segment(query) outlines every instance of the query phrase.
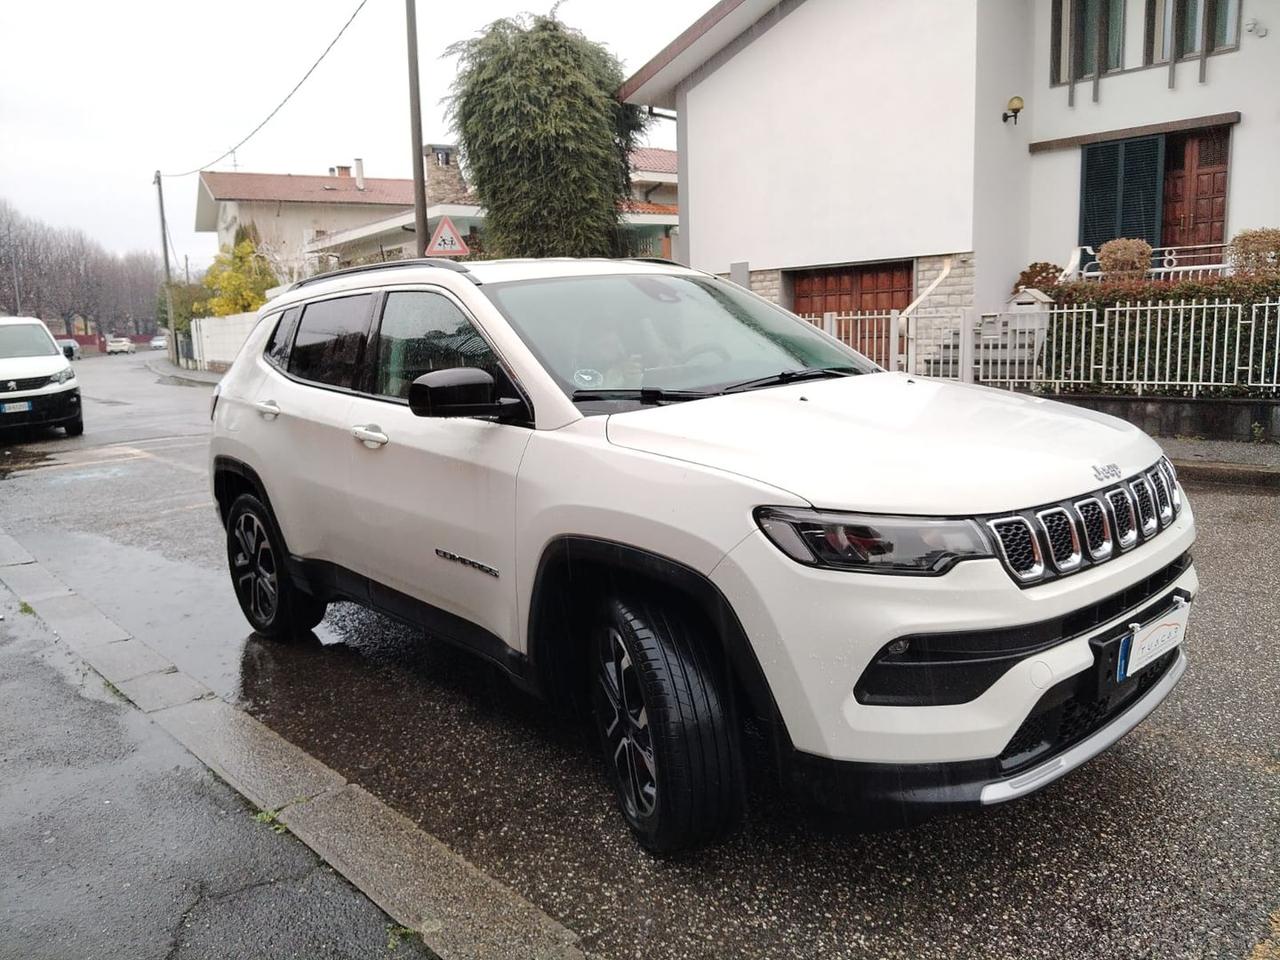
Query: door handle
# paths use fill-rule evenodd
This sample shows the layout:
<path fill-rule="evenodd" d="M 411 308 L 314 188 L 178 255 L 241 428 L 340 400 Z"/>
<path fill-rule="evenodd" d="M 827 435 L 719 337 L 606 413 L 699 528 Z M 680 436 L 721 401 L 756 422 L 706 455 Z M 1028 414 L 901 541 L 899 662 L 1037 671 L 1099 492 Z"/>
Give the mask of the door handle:
<path fill-rule="evenodd" d="M 367 448 L 375 449 L 388 443 L 389 438 L 385 433 L 381 432 L 381 428 L 377 424 L 354 425 L 351 430 L 353 438 L 362 442 Z"/>
<path fill-rule="evenodd" d="M 255 409 L 266 419 L 271 420 L 275 419 L 281 413 L 280 408 L 276 402 L 268 399 L 268 400 L 259 401 L 254 404 Z"/>

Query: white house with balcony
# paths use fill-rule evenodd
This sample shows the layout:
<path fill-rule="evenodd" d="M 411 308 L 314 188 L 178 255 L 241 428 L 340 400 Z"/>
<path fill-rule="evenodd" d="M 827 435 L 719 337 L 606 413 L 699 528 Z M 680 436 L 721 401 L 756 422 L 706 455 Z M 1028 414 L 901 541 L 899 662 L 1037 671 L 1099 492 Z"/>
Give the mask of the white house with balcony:
<path fill-rule="evenodd" d="M 1202 265 L 1221 261 L 1221 243 L 1243 228 L 1280 225 L 1280 0 L 758 0 L 721 0 L 624 83 L 622 99 L 677 113 L 681 198 L 676 257 L 706 271 L 738 276 L 758 291 L 804 314 L 897 310 L 922 317 L 960 309 L 1001 310 L 1021 269 L 1036 260 L 1084 270 L 1100 243 L 1118 236 L 1142 237 L 1168 252 L 1168 264 Z"/>

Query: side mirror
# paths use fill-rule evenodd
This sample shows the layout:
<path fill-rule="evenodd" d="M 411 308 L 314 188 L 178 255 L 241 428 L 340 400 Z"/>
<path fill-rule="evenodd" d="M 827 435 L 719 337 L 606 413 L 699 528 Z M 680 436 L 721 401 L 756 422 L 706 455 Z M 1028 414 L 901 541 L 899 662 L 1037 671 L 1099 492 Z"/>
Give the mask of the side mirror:
<path fill-rule="evenodd" d="M 408 399 L 411 410 L 416 416 L 453 418 L 462 417 L 491 417 L 502 421 L 516 419 L 529 415 L 524 401 L 512 398 L 497 398 L 494 378 L 487 372 L 478 368 L 457 367 L 427 373 L 417 378 L 410 386 Z"/>
<path fill-rule="evenodd" d="M 69 360 L 74 360 L 74 349 L 71 345 L 67 345 L 62 348 L 64 356 Z"/>

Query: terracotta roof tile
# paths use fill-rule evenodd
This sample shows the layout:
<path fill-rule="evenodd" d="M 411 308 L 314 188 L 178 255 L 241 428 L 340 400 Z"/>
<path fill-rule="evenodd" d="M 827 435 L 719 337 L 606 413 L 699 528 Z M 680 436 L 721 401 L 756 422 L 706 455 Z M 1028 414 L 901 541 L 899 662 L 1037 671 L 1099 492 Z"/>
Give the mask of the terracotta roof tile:
<path fill-rule="evenodd" d="M 642 214 L 655 214 L 678 215 L 678 209 L 677 205 L 657 203 L 634 199 L 621 201 L 619 207 L 626 212 Z"/>
<path fill-rule="evenodd" d="M 674 174 L 678 174 L 678 152 L 673 150 L 646 147 L 634 149 L 630 157 L 630 162 L 632 170 Z"/>

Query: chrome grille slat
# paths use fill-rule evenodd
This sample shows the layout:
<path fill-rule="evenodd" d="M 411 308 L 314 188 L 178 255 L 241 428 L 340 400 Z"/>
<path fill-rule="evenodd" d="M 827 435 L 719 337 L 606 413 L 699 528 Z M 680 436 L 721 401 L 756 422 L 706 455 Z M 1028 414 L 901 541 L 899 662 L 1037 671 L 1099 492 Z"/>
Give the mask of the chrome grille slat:
<path fill-rule="evenodd" d="M 1037 513 L 1041 529 L 1044 533 L 1049 546 L 1049 555 L 1056 570 L 1061 573 L 1068 573 L 1080 567 L 1083 558 L 1079 536 L 1073 517 L 1064 507 L 1054 507 Z"/>
<path fill-rule="evenodd" d="M 1133 494 L 1139 523 L 1144 538 L 1148 537 L 1158 529 L 1159 524 L 1154 493 L 1149 480 L 1141 475 L 1134 478 L 1128 483 Z"/>
<path fill-rule="evenodd" d="M 1115 523 L 1117 544 L 1121 550 L 1127 550 L 1136 544 L 1138 535 L 1138 523 L 1132 495 L 1123 486 L 1106 491 L 1105 497 L 1112 509 L 1112 513 Z"/>
<path fill-rule="evenodd" d="M 1016 515 L 988 521 L 988 525 L 995 535 L 1005 565 L 1015 578 L 1023 582 L 1037 581 L 1044 573 L 1044 561 L 1038 538 L 1029 521 L 1024 517 Z"/>
<path fill-rule="evenodd" d="M 1166 478 L 1163 469 L 1158 464 L 1144 475 L 1154 491 L 1159 521 L 1161 526 L 1166 526 L 1172 521 L 1174 513 Z"/>
<path fill-rule="evenodd" d="M 1111 526 L 1106 509 L 1101 501 L 1096 497 L 1089 497 L 1078 501 L 1074 505 L 1081 526 L 1083 543 L 1091 559 L 1097 561 L 1108 559 L 1114 551 L 1114 544 Z"/>

